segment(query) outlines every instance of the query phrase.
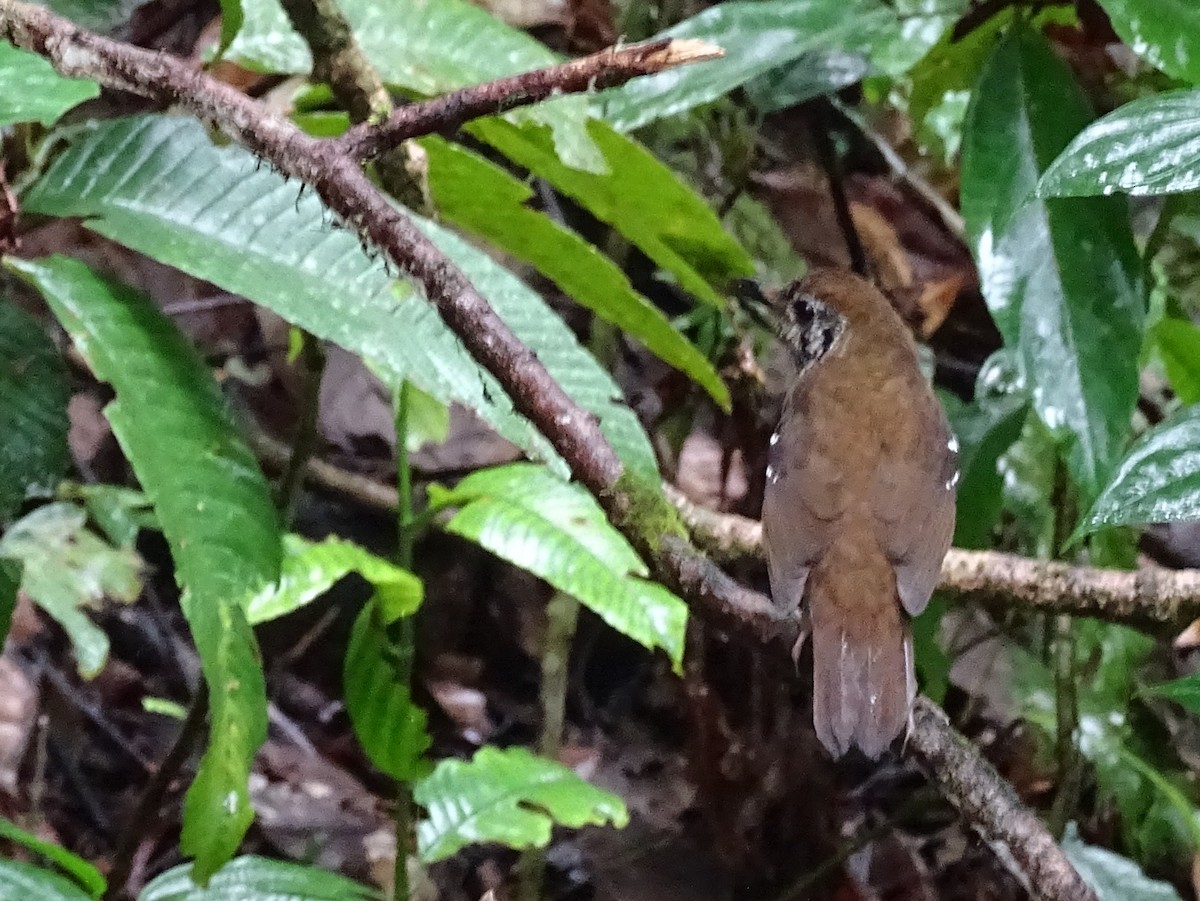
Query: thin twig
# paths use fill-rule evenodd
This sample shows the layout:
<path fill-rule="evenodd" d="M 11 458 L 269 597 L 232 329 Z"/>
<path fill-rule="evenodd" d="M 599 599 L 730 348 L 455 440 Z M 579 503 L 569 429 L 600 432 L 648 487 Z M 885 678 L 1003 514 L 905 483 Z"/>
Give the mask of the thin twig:
<path fill-rule="evenodd" d="M 308 44 L 313 60 L 313 81 L 328 83 L 335 98 L 355 122 L 381 121 L 391 112 L 392 103 L 385 85 L 358 45 L 349 23 L 334 0 L 282 0 L 282 5 L 292 25 Z"/>
<path fill-rule="evenodd" d="M 318 338 L 312 334 L 304 333 L 301 360 L 303 368 L 303 384 L 298 403 L 299 413 L 291 450 L 278 486 L 276 502 L 285 523 L 290 525 L 294 518 L 304 474 L 316 449 L 319 437 L 319 400 L 321 384 L 325 368 L 325 355 Z"/>
<path fill-rule="evenodd" d="M 809 130 L 817 149 L 817 155 L 826 178 L 839 228 L 842 234 L 853 272 L 865 278 L 871 277 L 867 255 L 853 218 L 849 200 L 846 192 L 841 163 L 833 141 L 831 108 L 827 101 L 819 98 L 813 102 Z"/>
<path fill-rule="evenodd" d="M 577 625 L 580 605 L 577 599 L 560 591 L 552 597 L 546 608 L 546 630 L 541 665 L 541 682 L 539 695 L 542 719 L 538 742 L 538 754 L 549 759 L 557 759 L 562 743 L 570 669 L 570 656 Z M 536 847 L 523 852 L 517 864 L 518 884 L 517 901 L 537 901 L 541 898 L 545 867 L 545 849 Z"/>
<path fill-rule="evenodd" d="M 961 242 L 967 243 L 965 223 L 961 214 L 925 179 L 913 170 L 882 135 L 872 127 L 861 113 L 847 106 L 835 97 L 830 101 L 876 148 L 896 177 L 936 212 L 946 230 Z"/>
<path fill-rule="evenodd" d="M 352 159 L 369 159 L 409 138 L 455 128 L 474 118 L 495 114 L 564 94 L 598 90 L 618 86 L 636 77 L 653 74 L 684 64 L 720 58 L 724 51 L 710 43 L 689 39 L 660 39 L 640 44 L 609 48 L 583 58 L 452 92 L 427 101 L 406 105 L 395 110 L 386 122 L 376 126 L 365 125 L 352 128 L 335 141 L 340 151 Z"/>
<path fill-rule="evenodd" d="M 410 572 L 414 563 L 415 528 L 412 477 L 408 444 L 409 436 L 409 411 L 411 390 L 406 380 L 396 391 L 395 416 L 398 508 L 397 513 L 397 563 Z M 402 780 L 397 786 L 394 815 L 396 852 L 392 898 L 396 901 L 409 901 L 410 896 L 408 872 L 409 851 L 413 846 L 413 794 L 411 784 Z M 415 654 L 415 636 L 413 616 L 403 616 L 396 625 L 398 658 L 402 665 L 397 667 L 395 678 L 411 696 L 413 658 Z"/>

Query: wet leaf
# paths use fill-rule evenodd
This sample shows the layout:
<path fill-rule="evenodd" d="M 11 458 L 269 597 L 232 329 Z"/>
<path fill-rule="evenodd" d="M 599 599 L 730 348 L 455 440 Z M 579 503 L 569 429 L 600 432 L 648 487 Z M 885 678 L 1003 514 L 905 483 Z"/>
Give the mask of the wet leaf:
<path fill-rule="evenodd" d="M 1133 241 L 1126 204 L 1122 198 L 1032 199 L 1041 172 L 1091 117 L 1087 104 L 1070 72 L 1041 36 L 1024 27 L 1015 27 L 999 42 L 981 77 L 967 117 L 963 152 L 962 205 L 986 300 L 1007 347 L 1014 349 L 1035 413 L 1065 447 L 1069 472 L 1081 495 L 1088 501 L 1096 496 L 1125 446 L 1138 389 L 1137 359 L 1141 346 L 1145 303 L 1140 261 Z"/>
<path fill-rule="evenodd" d="M 1106 195 L 1118 192 L 1139 196 L 1187 192 L 1200 186 L 1200 89 L 1161 93 L 1133 101 L 1094 122 L 1076 136 L 1046 171 L 1037 188 L 1042 197 L 1072 197 Z"/>
<path fill-rule="evenodd" d="M 36 54 L 16 47 L 4 40 L 0 40 L 0 127 L 25 122 L 36 122 L 49 126 L 68 110 L 82 102 L 99 95 L 99 86 L 91 80 L 67 78 L 59 75 L 47 60 Z"/>
<path fill-rule="evenodd" d="M 1080 524 L 1074 537 L 1081 537 L 1105 526 L 1174 522 L 1200 519 L 1200 406 L 1192 406 L 1142 435 L 1120 464 L 1111 480 Z"/>

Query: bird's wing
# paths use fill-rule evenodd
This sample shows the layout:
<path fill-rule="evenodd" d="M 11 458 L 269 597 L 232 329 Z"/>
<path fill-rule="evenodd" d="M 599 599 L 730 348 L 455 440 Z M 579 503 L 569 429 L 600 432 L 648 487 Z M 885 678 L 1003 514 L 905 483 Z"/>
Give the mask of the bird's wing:
<path fill-rule="evenodd" d="M 794 611 L 801 603 L 810 571 L 824 554 L 837 530 L 836 525 L 847 505 L 847 487 L 843 479 L 841 462 L 829 450 L 829 444 L 814 437 L 807 415 L 786 416 L 779 430 L 772 438 L 763 507 L 764 542 L 767 550 L 772 595 L 775 605 Z"/>
<path fill-rule="evenodd" d="M 914 616 L 923 611 L 939 579 L 942 562 L 953 537 L 955 514 L 955 488 L 957 481 L 957 447 L 936 397 L 926 388 L 916 393 L 924 409 L 903 418 L 904 425 L 884 436 L 885 450 L 871 486 L 869 504 L 874 521 L 876 538 L 895 571 L 898 594 L 905 609 Z"/>

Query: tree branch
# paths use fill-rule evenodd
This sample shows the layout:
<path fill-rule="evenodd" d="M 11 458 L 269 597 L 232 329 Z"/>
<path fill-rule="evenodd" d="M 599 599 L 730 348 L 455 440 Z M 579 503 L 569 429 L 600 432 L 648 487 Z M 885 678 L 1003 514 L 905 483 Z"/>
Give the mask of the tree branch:
<path fill-rule="evenodd" d="M 410 104 L 396 109 L 386 122 L 376 126 L 364 125 L 350 129 L 333 142 L 350 158 L 369 159 L 409 138 L 458 127 L 469 120 L 541 101 L 562 94 L 586 92 L 618 86 L 638 76 L 654 74 L 683 64 L 715 59 L 724 54 L 720 48 L 704 41 L 688 39 L 661 39 L 623 47 L 612 47 L 583 58 L 452 92 L 427 101 Z"/>
<path fill-rule="evenodd" d="M 1049 901 L 1098 901 L 1095 893 L 1082 879 L 1044 825 L 1020 800 L 1012 788 L 965 738 L 951 727 L 945 714 L 923 695 L 917 699 L 913 714 L 913 725 L 908 737 L 908 748 L 934 783 L 993 848 L 1004 863 L 1035 897 Z"/>
<path fill-rule="evenodd" d="M 1146 565 L 1134 571 L 1105 569 L 1032 559 L 1000 552 L 951 549 L 944 560 L 939 589 L 960 599 L 1054 613 L 1064 613 L 1145 627 L 1164 626 L 1179 627 L 1200 617 L 1200 570 L 1170 570 Z M 760 522 L 740 516 L 720 513 L 695 505 L 676 489 L 668 487 L 668 495 L 681 514 L 695 541 L 719 564 L 748 559 L 765 559 Z"/>
<path fill-rule="evenodd" d="M 441 316 L 476 359 L 506 387 L 516 409 L 536 424 L 584 485 L 599 499 L 611 520 L 649 560 L 659 577 L 690 599 L 698 613 L 755 630 L 763 641 L 786 637 L 788 627 L 762 596 L 741 588 L 691 545 L 673 508 L 663 498 L 657 485 L 647 485 L 625 476 L 623 465 L 591 414 L 578 407 L 478 293 L 462 272 L 371 184 L 345 146 L 307 136 L 286 119 L 180 61 L 99 37 L 40 7 L 11 0 L 0 0 L 0 36 L 48 58 L 63 75 L 96 79 L 105 85 L 182 106 L 292 177 L 311 185 L 330 209 L 422 286 Z M 939 774 L 939 783 L 980 828 L 987 828 L 1001 812 L 970 803 L 965 789 L 999 796 L 1012 791 L 935 712 L 921 707 L 912 740 L 933 759 L 939 740 L 954 739 L 957 751 L 944 762 L 957 772 Z M 1005 816 L 1016 816 L 1024 829 L 1003 833 L 1001 838 L 1018 846 L 1012 856 L 1037 864 L 1039 855 L 1047 856 L 1043 866 L 1030 866 L 1030 882 L 1042 896 L 1058 898 L 1056 849 L 1037 838 L 1036 819 L 1013 798 Z M 668 50 L 680 47 L 674 42 L 661 49 L 670 64 L 708 57 L 685 54 L 684 61 Z M 427 123 L 432 129 L 463 120 L 447 113 L 447 118 Z M 470 107 L 464 116 L 495 110 Z"/>

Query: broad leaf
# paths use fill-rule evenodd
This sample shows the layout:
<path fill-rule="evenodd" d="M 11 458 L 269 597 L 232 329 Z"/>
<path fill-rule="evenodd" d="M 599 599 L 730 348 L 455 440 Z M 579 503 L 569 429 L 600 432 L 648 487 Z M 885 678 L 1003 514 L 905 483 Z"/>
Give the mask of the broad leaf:
<path fill-rule="evenodd" d="M 468 130 L 582 205 L 597 218 L 611 225 L 677 281 L 681 288 L 713 306 L 722 307 L 725 303 L 713 286 L 721 286 L 732 279 L 754 274 L 753 262 L 744 249 L 724 232 L 713 210 L 643 146 L 622 135 L 603 122 L 591 121 L 588 131 L 607 161 L 609 174 L 603 176 L 571 168 L 558 161 L 546 130 L 530 126 L 520 128 L 501 119 L 481 119 L 469 126 Z"/>
<path fill-rule="evenodd" d="M 428 304 L 389 277 L 380 262 L 368 256 L 352 234 L 328 227 L 320 201 L 259 166 L 254 157 L 237 147 L 216 148 L 195 121 L 166 117 L 142 117 L 105 123 L 83 132 L 25 197 L 25 209 L 54 215 L 87 217 L 91 228 L 119 242 L 268 307 L 290 321 L 361 356 L 393 388 L 407 379 L 442 402 L 458 401 L 476 411 L 502 435 L 537 457 L 562 465 L 547 443 L 515 412 L 499 383 L 478 367 Z M 633 412 L 617 400 L 621 394 L 613 381 L 536 294 L 484 254 L 431 223 L 418 223 L 463 269 L 506 322 L 533 349 L 576 402 L 598 416 L 605 433 L 629 468 L 652 477 L 658 472 L 652 450 Z M 195 179 L 181 181 L 176 175 L 182 165 Z"/>
<path fill-rule="evenodd" d="M 1187 521 L 1200 518 L 1200 406 L 1192 406 L 1144 434 L 1134 445 L 1120 464 L 1111 480 L 1078 527 L 1076 538 L 1105 526 Z"/>
<path fill-rule="evenodd" d="M 246 605 L 246 614 L 250 623 L 255 625 L 281 617 L 310 603 L 351 572 L 357 572 L 372 585 L 380 602 L 392 616 L 408 615 L 416 610 L 423 598 L 423 587 L 419 579 L 407 571 L 348 541 L 330 537 L 319 543 L 311 542 L 297 535 L 289 534 L 284 537 L 284 554 L 278 583 L 264 586 L 251 597 Z"/>
<path fill-rule="evenodd" d="M 954 538 L 955 546 L 980 549 L 989 547 L 993 528 L 998 520 L 1003 504 L 1003 476 L 998 466 L 1000 458 L 1018 439 L 1028 412 L 1028 398 L 1022 393 L 989 395 L 977 390 L 976 400 L 970 405 L 960 405 L 947 411 L 953 430 L 959 442 L 959 461 L 960 479 L 957 488 L 957 513 Z"/>
<path fill-rule="evenodd" d="M 54 864 L 70 877 L 93 898 L 99 898 L 106 889 L 106 880 L 95 866 L 60 846 L 47 841 L 18 827 L 13 823 L 0 816 L 0 838 L 24 846 Z M 0 638 L 0 646 L 4 642 Z"/>
<path fill-rule="evenodd" d="M 1094 889 L 1098 901 L 1182 901 L 1174 887 L 1168 883 L 1149 878 L 1137 863 L 1105 848 L 1087 844 L 1080 839 L 1076 825 L 1072 823 L 1068 826 L 1062 842 L 1062 848 L 1066 856 L 1082 877 Z"/>
<path fill-rule="evenodd" d="M 476 842 L 495 842 L 519 849 L 547 846 L 554 823 L 573 828 L 610 823 L 621 829 L 628 821 L 628 813 L 620 798 L 592 786 L 563 765 L 538 757 L 521 747 L 502 749 L 485 745 L 470 762 L 442 760 L 431 775 L 416 785 L 413 797 L 428 813 L 418 828 L 419 853 L 426 862 L 441 860 Z"/>
<path fill-rule="evenodd" d="M 1162 360 L 1171 388 L 1182 403 L 1189 405 L 1200 401 L 1200 329 L 1189 321 L 1165 317 L 1154 326 L 1152 332 L 1159 355 Z"/>
<path fill-rule="evenodd" d="M 429 773 L 429 765 L 424 756 L 431 743 L 426 727 L 427 719 L 423 710 L 413 701 L 411 691 L 412 672 L 411 647 L 406 647 L 400 636 L 399 621 L 402 614 L 389 612 L 379 597 L 374 597 L 355 620 L 346 654 L 343 677 L 345 703 L 356 734 L 373 764 L 382 771 L 403 782 L 410 782 Z"/>
<path fill-rule="evenodd" d="M 143 492 L 117 485 L 67 483 L 60 487 L 58 496 L 81 501 L 87 510 L 90 517 L 112 542 L 119 547 L 132 547 L 142 529 L 158 529 L 151 502 Z"/>
<path fill-rule="evenodd" d="M 1200 8 L 1190 0 L 1098 0 L 1100 6 L 1108 13 L 1114 29 L 1124 42 L 1136 53 L 1152 65 L 1170 75 L 1200 85 Z"/>
<path fill-rule="evenodd" d="M 243 856 L 235 859 L 213 876 L 205 888 L 200 887 L 192 880 L 192 865 L 177 866 L 152 880 L 138 896 L 138 901 L 286 901 L 377 901 L 382 897 L 378 891 L 319 868 L 252 856 Z"/>
<path fill-rule="evenodd" d="M 465 149 L 436 137 L 422 142 L 429 159 L 429 190 L 442 218 L 483 237 L 541 271 L 576 301 L 641 341 L 653 353 L 698 381 L 723 408 L 729 408 L 729 392 L 707 359 L 673 327 L 660 310 L 634 289 L 621 269 L 579 235 L 527 205 L 534 192 L 499 167 Z"/>
<path fill-rule="evenodd" d="M 111 34 L 129 21 L 132 14 L 147 0 L 48 0 L 44 5 L 81 27 L 107 34 Z"/>
<path fill-rule="evenodd" d="M 687 610 L 682 601 L 660 585 L 635 577 L 645 575 L 646 567 L 621 535 L 610 526 L 596 501 L 581 487 L 561 481 L 543 468 L 531 464 L 516 464 L 475 472 L 448 491 L 432 485 L 430 499 L 435 506 L 461 506 L 445 529 L 471 539 L 497 555 L 529 571 L 582 602 L 614 628 L 648 648 L 663 647 L 677 670 L 681 666 Z"/>
<path fill-rule="evenodd" d="M 17 595 L 22 574 L 22 565 L 16 561 L 0 558 L 0 648 L 3 648 L 11 623 L 17 600 Z"/>
<path fill-rule="evenodd" d="M 93 901 L 92 896 L 86 893 L 73 882 L 53 872 L 22 862 L 0 859 L 0 897 L 15 899 L 37 899 L 37 901 Z"/>
<path fill-rule="evenodd" d="M 67 405 L 70 395 L 66 370 L 59 353 L 40 325 L 11 302 L 0 299 L 0 437 L 0 522 L 9 519 L 28 495 L 50 495 L 66 470 L 69 455 L 67 441 L 68 426 Z"/>
<path fill-rule="evenodd" d="M 130 604 L 139 596 L 141 588 L 141 560 L 132 549 L 114 548 L 86 528 L 86 513 L 71 503 L 54 503 L 40 507 L 12 525 L 0 539 L 0 557 L 18 561 L 23 565 L 22 587 L 25 593 L 63 627 L 72 643 L 79 672 L 85 678 L 94 678 L 107 662 L 109 643 L 104 632 L 95 625 L 85 611 L 100 606 L 105 599 Z"/>
<path fill-rule="evenodd" d="M 763 113 L 774 112 L 791 107 L 858 82 L 865 76 L 869 69 L 869 63 L 863 55 L 834 50 L 830 51 L 810 51 L 793 61 L 760 75 L 744 85 L 748 98 Z"/>
<path fill-rule="evenodd" d="M 972 91 L 1001 31 L 1011 23 L 1012 13 L 1002 10 L 958 40 L 946 33 L 910 71 L 907 110 L 912 121 L 916 138 L 923 144 L 938 151 L 937 155 L 948 165 L 955 160 L 961 145 L 963 123 Z"/>
<path fill-rule="evenodd" d="M 719 97 L 761 75 L 793 61 L 812 51 L 853 50 L 871 46 L 876 33 L 883 34 L 895 21 L 895 14 L 877 0 L 733 0 L 711 7 L 656 36 L 706 40 L 721 46 L 725 53 L 721 59 L 698 63 L 630 81 L 626 84 L 600 93 L 593 103 L 598 113 L 620 131 L 631 131 L 659 118 L 674 116 Z"/>
<path fill-rule="evenodd" d="M 467 0 L 340 0 L 339 6 L 351 24 L 358 42 L 386 83 L 420 95 L 431 95 L 555 64 L 561 58 L 531 36 L 509 26 Z M 312 65 L 307 46 L 291 27 L 277 0 L 243 0 L 245 19 L 239 35 L 225 56 L 259 71 L 308 73 Z M 587 99 L 581 96 L 569 96 L 506 113 L 511 122 L 544 124 L 552 130 L 556 154 L 568 165 L 600 172 L 604 165 L 586 133 Z"/>
<path fill-rule="evenodd" d="M 1185 192 L 1200 187 L 1200 89 L 1163 93 L 1135 100 L 1094 122 L 1075 137 L 1042 177 L 1038 190 L 1043 197 L 1073 197 L 1111 194 L 1118 191 L 1137 196 Z"/>
<path fill-rule="evenodd" d="M 1193 713 L 1200 713 L 1200 674 L 1193 673 L 1180 678 L 1146 688 L 1144 692 L 1173 700 Z"/>
<path fill-rule="evenodd" d="M 51 125 L 65 112 L 80 103 L 99 95 L 99 86 L 90 80 L 67 78 L 59 75 L 47 60 L 36 54 L 16 47 L 4 40 L 0 40 L 0 127 L 23 122 L 38 122 L 44 125 Z"/>
<path fill-rule="evenodd" d="M 37 261 L 9 261 L 9 266 L 39 289 L 99 378 L 110 383 L 118 396 L 104 411 L 146 494 L 150 497 L 175 561 L 177 579 L 184 588 L 182 601 L 209 688 L 212 729 L 209 745 L 185 803 L 182 843 L 184 852 L 196 857 L 197 872 L 205 879 L 234 854 L 253 816 L 247 784 L 252 758 L 266 735 L 266 687 L 255 640 L 240 603 L 254 588 L 278 580 L 282 540 L 268 485 L 253 454 L 238 435 L 209 369 L 173 323 L 144 297 L 98 276 L 81 263 L 61 256 Z"/>
<path fill-rule="evenodd" d="M 981 77 L 967 117 L 963 151 L 962 208 L 981 276 L 984 296 L 1007 345 L 1014 350 L 1036 414 L 1066 447 L 1069 470 L 1084 499 L 1094 499 L 1123 448 L 1138 390 L 1137 357 L 1141 346 L 1144 306 L 1139 259 L 1133 243 L 1125 202 L 1118 198 L 1031 200 L 1041 172 L 1091 116 L 1072 75 L 1041 36 L 1018 25 L 998 44 Z"/>

